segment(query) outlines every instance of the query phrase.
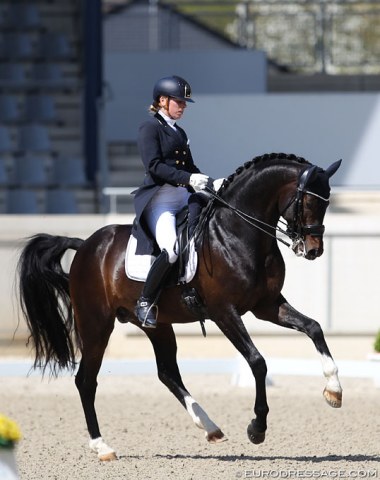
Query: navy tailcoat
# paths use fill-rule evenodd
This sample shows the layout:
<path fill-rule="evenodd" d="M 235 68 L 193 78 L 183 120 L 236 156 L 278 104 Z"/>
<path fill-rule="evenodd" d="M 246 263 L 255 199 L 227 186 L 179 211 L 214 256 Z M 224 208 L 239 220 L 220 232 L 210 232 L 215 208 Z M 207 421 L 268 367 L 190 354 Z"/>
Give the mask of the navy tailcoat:
<path fill-rule="evenodd" d="M 136 217 L 134 224 L 133 233 L 137 240 L 137 254 L 158 254 L 155 240 L 144 219 L 144 209 L 160 187 L 166 183 L 176 186 L 186 187 L 191 192 L 195 192 L 189 184 L 191 173 L 201 173 L 194 163 L 185 131 L 176 124 L 176 131 L 170 127 L 161 115 L 157 113 L 140 126 L 138 138 L 138 147 L 145 169 L 145 175 L 143 183 L 135 192 L 134 202 Z"/>

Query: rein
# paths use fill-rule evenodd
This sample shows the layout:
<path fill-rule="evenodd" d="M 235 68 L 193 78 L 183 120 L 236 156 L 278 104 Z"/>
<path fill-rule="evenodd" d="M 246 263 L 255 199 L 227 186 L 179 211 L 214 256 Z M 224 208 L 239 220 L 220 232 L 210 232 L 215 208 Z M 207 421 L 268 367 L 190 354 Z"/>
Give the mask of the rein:
<path fill-rule="evenodd" d="M 205 190 L 212 196 L 214 201 L 217 201 L 232 211 L 240 218 L 250 225 L 261 231 L 267 235 L 275 239 L 295 251 L 299 244 L 304 242 L 304 235 L 323 236 L 325 229 L 324 225 L 302 225 L 303 203 L 303 199 L 305 194 L 314 196 L 325 202 L 329 202 L 329 198 L 325 198 L 313 192 L 305 189 L 310 175 L 314 167 L 309 167 L 300 176 L 297 188 L 297 192 L 291 199 L 280 216 L 283 216 L 284 212 L 295 202 L 295 206 L 293 216 L 292 228 L 280 219 L 279 222 L 287 226 L 286 231 L 278 226 L 273 226 L 250 215 L 231 205 L 220 197 L 213 189 L 207 186 Z M 276 234 L 268 230 L 281 233 L 291 239 L 293 243 L 290 243 L 281 238 L 277 237 Z"/>
<path fill-rule="evenodd" d="M 248 214 L 233 206 L 224 200 L 212 189 L 206 186 L 205 190 L 212 196 L 215 201 L 217 201 L 239 216 L 243 220 L 250 225 L 256 228 L 271 237 L 279 241 L 288 247 L 292 247 L 292 244 L 280 238 L 258 225 L 257 223 L 263 225 L 269 229 L 280 232 L 290 238 L 292 238 L 290 234 L 286 231 L 277 226 L 273 226 L 254 217 Z M 295 200 L 295 197 L 289 205 Z"/>

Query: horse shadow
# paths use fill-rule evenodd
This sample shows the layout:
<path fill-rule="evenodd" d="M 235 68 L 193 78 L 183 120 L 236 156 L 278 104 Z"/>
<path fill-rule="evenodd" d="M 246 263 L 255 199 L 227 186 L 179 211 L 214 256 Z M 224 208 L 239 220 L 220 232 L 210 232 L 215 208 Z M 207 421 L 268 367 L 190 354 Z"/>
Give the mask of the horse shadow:
<path fill-rule="evenodd" d="M 155 454 L 153 458 L 160 458 L 168 460 L 186 459 L 203 460 L 215 460 L 223 462 L 235 462 L 239 460 L 252 461 L 258 462 L 272 460 L 272 461 L 279 460 L 283 460 L 313 463 L 332 462 L 336 462 L 345 461 L 355 463 L 360 462 L 379 461 L 379 456 L 373 455 L 356 454 L 352 455 L 345 455 L 307 456 L 303 455 L 299 456 L 288 456 L 276 455 L 270 456 L 242 455 L 202 455 L 198 454 L 194 455 L 177 454 L 173 455 Z"/>

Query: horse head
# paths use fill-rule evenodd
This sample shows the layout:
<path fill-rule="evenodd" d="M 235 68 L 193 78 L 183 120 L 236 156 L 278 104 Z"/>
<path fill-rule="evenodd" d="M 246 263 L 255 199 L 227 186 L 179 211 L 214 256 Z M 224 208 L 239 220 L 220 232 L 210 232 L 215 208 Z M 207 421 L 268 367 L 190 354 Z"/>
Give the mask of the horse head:
<path fill-rule="evenodd" d="M 323 224 L 323 220 L 329 203 L 330 193 L 329 179 L 339 169 L 342 159 L 330 165 L 326 170 L 316 166 L 310 165 L 303 169 L 299 175 L 296 191 L 284 213 L 282 215 L 288 223 L 288 227 L 287 232 L 293 242 L 292 248 L 296 255 L 301 256 L 312 261 L 323 254 L 323 236 L 325 228 Z"/>

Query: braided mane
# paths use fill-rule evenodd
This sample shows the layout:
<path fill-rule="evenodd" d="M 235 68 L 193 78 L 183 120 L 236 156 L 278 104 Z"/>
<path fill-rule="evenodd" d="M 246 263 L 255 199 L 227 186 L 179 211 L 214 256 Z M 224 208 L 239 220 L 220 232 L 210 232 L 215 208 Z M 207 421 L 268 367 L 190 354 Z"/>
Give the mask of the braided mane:
<path fill-rule="evenodd" d="M 294 154 L 276 153 L 267 153 L 260 156 L 255 156 L 252 160 L 245 163 L 242 166 L 238 167 L 234 173 L 228 176 L 223 185 L 224 190 L 228 185 L 232 183 L 235 178 L 244 171 L 253 167 L 260 165 L 265 162 L 271 160 L 288 160 L 297 162 L 301 164 L 311 164 L 307 160 Z"/>

